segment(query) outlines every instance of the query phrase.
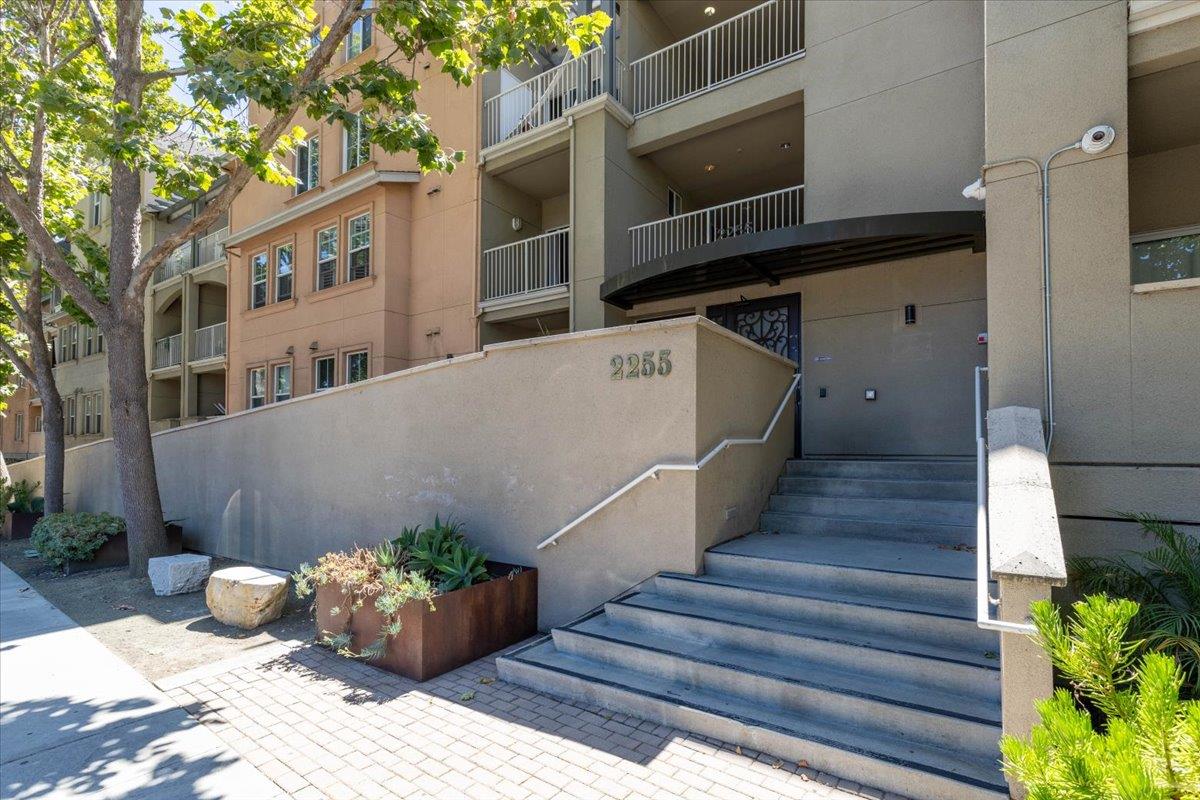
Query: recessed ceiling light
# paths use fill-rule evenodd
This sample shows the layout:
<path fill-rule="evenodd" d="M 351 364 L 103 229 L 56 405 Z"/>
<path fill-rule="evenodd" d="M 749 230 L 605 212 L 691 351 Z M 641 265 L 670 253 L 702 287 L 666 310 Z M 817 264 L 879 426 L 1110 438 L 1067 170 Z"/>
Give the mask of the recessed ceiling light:
<path fill-rule="evenodd" d="M 716 169 L 716 165 L 709 163 L 704 166 L 704 170 L 707 172 L 712 172 Z"/>
<path fill-rule="evenodd" d="M 706 6 L 703 10 L 704 15 L 710 17 L 715 15 L 716 11 L 715 7 L 710 5 L 711 6 Z"/>
<path fill-rule="evenodd" d="M 790 142 L 782 142 L 779 146 L 781 150 L 787 150 L 791 149 L 792 145 Z"/>

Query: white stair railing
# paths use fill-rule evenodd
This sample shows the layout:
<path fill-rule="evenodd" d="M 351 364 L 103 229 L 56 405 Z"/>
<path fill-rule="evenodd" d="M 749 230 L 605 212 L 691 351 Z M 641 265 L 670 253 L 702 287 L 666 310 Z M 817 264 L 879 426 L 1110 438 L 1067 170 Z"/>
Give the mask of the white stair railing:
<path fill-rule="evenodd" d="M 192 361 L 196 361 L 219 357 L 226 355 L 227 346 L 226 341 L 227 322 L 223 322 L 196 329 L 194 337 L 194 344 L 192 356 Z"/>
<path fill-rule="evenodd" d="M 636 226 L 629 228 L 632 249 L 631 266 L 636 266 L 672 253 L 707 244 L 717 240 L 803 224 L 803 210 L 802 205 L 804 184 Z"/>
<path fill-rule="evenodd" d="M 660 472 L 671 471 L 697 472 L 727 448 L 740 445 L 760 445 L 768 441 L 778 422 L 794 394 L 801 379 L 801 373 L 795 373 L 764 433 L 758 438 L 728 438 L 723 440 L 699 460 L 692 464 L 660 463 L 650 467 L 577 517 L 537 545 L 537 550 L 556 544 L 562 536 L 646 480 L 652 478 L 657 478 Z"/>
<path fill-rule="evenodd" d="M 570 279 L 570 230 L 564 228 L 484 251 L 482 255 L 482 300 L 487 301 L 524 294 L 567 284 Z"/>
<path fill-rule="evenodd" d="M 663 108 L 688 97 L 751 74 L 804 53 L 804 31 L 803 2 L 799 0 L 767 0 L 769 1 L 631 63 L 632 91 L 627 103 L 636 116 Z"/>
<path fill-rule="evenodd" d="M 156 340 L 154 347 L 154 370 L 179 365 L 182 360 L 182 352 L 181 348 L 182 334 L 180 333 Z"/>

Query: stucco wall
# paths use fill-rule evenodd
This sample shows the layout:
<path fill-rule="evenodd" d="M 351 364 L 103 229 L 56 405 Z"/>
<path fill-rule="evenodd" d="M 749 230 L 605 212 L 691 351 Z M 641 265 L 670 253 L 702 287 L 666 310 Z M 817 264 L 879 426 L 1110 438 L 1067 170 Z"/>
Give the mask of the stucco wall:
<path fill-rule="evenodd" d="M 697 512 L 695 473 L 669 472 L 642 485 L 543 551 L 536 544 L 648 467 L 658 462 L 689 462 L 726 434 L 758 436 L 790 378 L 794 366 L 702 320 L 686 319 L 497 345 L 482 352 L 335 390 L 155 435 L 154 442 L 165 515 L 182 521 L 188 547 L 287 569 L 331 549 L 372 544 L 437 514 L 463 521 L 471 537 L 497 559 L 540 568 L 540 620 L 543 627 L 568 620 L 661 570 L 695 571 L 703 543 L 740 532 Z M 68 452 L 67 501 L 71 509 L 120 511 L 110 440 Z M 764 476 L 779 474 L 780 448 L 740 448 L 737 474 L 725 474 L 723 502 L 750 507 L 761 498 Z M 612 380 L 610 361 L 614 356 L 670 349 L 670 374 Z M 723 375 L 740 380 L 743 402 L 728 402 Z M 39 460 L 18 467 L 20 475 L 37 475 Z M 745 500 L 737 498 L 742 479 L 747 487 Z M 722 455 L 711 465 L 723 470 Z"/>

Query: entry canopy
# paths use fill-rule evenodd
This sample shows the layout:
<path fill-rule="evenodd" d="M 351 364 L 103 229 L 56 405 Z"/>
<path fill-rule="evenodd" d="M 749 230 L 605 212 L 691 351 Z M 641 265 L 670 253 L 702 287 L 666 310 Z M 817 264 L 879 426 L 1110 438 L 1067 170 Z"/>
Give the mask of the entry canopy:
<path fill-rule="evenodd" d="M 600 289 L 603 301 L 627 310 L 638 303 L 764 282 L 774 285 L 783 279 L 807 273 L 852 267 L 965 248 L 982 253 L 985 248 L 985 224 L 983 211 L 944 211 L 872 216 L 811 223 L 729 237 L 653 259 L 605 280 Z"/>

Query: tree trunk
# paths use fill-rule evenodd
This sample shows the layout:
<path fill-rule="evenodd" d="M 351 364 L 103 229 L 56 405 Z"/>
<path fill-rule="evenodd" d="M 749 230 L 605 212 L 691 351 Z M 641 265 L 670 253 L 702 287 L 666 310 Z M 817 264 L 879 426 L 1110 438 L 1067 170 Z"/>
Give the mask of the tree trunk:
<path fill-rule="evenodd" d="M 128 538 L 130 575 L 141 578 L 147 574 L 148 559 L 169 552 L 157 481 L 149 420 L 148 389 L 142 333 L 143 319 L 123 320 L 107 334 L 111 418 L 117 471 Z"/>
<path fill-rule="evenodd" d="M 52 374 L 47 377 L 39 374 L 38 390 L 42 405 L 44 456 L 43 494 L 45 505 L 44 510 L 46 514 L 58 513 L 64 510 L 65 441 L 64 434 L 64 422 L 61 399 Z"/>

